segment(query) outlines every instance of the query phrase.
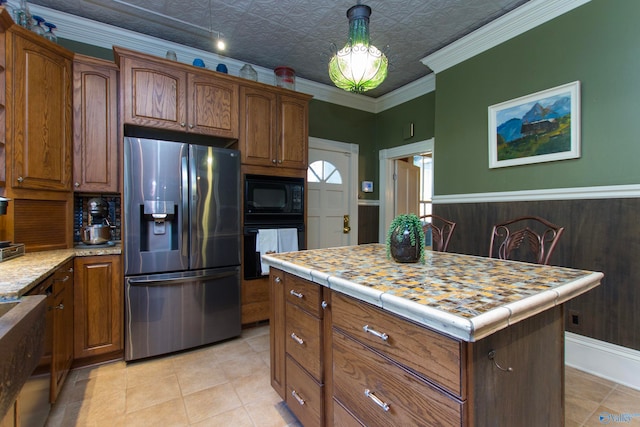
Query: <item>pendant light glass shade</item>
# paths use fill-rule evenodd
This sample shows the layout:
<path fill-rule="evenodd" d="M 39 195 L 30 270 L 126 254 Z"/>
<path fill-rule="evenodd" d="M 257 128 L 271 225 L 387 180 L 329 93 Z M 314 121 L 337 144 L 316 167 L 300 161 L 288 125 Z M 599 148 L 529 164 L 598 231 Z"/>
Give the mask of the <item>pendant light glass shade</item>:
<path fill-rule="evenodd" d="M 378 48 L 370 44 L 369 31 L 369 18 L 372 9 L 368 6 L 359 4 L 350 8 L 346 13 L 349 20 L 349 39 L 345 47 L 339 50 L 331 59 L 328 66 L 330 78 L 337 87 L 347 91 L 361 93 L 379 86 L 387 76 L 388 59 Z"/>

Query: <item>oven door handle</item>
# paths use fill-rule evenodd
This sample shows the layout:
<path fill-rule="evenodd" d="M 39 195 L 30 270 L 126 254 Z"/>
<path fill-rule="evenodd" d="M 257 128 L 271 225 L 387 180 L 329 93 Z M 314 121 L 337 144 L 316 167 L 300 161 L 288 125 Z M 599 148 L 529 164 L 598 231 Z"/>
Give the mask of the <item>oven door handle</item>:
<path fill-rule="evenodd" d="M 234 271 L 229 271 L 216 274 L 211 274 L 195 276 L 179 277 L 164 279 L 155 279 L 133 278 L 128 278 L 128 283 L 132 286 L 156 286 L 171 285 L 179 283 L 188 283 L 202 280 L 217 279 L 233 276 L 238 272 Z"/>

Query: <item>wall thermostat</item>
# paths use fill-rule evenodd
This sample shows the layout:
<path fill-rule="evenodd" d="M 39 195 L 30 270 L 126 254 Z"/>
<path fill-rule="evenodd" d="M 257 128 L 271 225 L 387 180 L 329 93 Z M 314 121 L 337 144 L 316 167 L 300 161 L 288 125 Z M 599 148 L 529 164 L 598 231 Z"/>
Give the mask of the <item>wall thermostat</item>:
<path fill-rule="evenodd" d="M 373 191 L 373 182 L 371 181 L 362 181 L 362 191 L 366 193 L 374 192 Z"/>

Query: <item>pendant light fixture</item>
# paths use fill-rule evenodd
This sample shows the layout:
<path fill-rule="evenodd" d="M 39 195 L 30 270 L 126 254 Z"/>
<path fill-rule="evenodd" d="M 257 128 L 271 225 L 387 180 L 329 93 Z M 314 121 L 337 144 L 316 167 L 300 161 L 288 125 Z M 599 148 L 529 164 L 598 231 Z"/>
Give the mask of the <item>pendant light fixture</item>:
<path fill-rule="evenodd" d="M 330 78 L 337 87 L 347 91 L 361 93 L 379 86 L 387 76 L 388 59 L 378 48 L 370 44 L 369 29 L 369 18 L 372 11 L 370 7 L 361 4 L 359 0 L 358 4 L 348 9 L 347 15 L 349 22 L 349 38 L 344 48 L 337 51 L 330 61 L 328 66 Z"/>

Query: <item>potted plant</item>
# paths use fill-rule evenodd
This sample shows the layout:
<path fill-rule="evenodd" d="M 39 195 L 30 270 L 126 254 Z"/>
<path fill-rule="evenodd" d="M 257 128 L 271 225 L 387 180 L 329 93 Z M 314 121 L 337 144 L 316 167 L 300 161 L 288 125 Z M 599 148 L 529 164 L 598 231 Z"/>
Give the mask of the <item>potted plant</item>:
<path fill-rule="evenodd" d="M 424 261 L 425 237 L 421 222 L 418 216 L 414 214 L 400 214 L 393 219 L 388 230 L 386 243 L 387 251 L 387 258 L 391 257 L 398 262 L 413 262 Z"/>

